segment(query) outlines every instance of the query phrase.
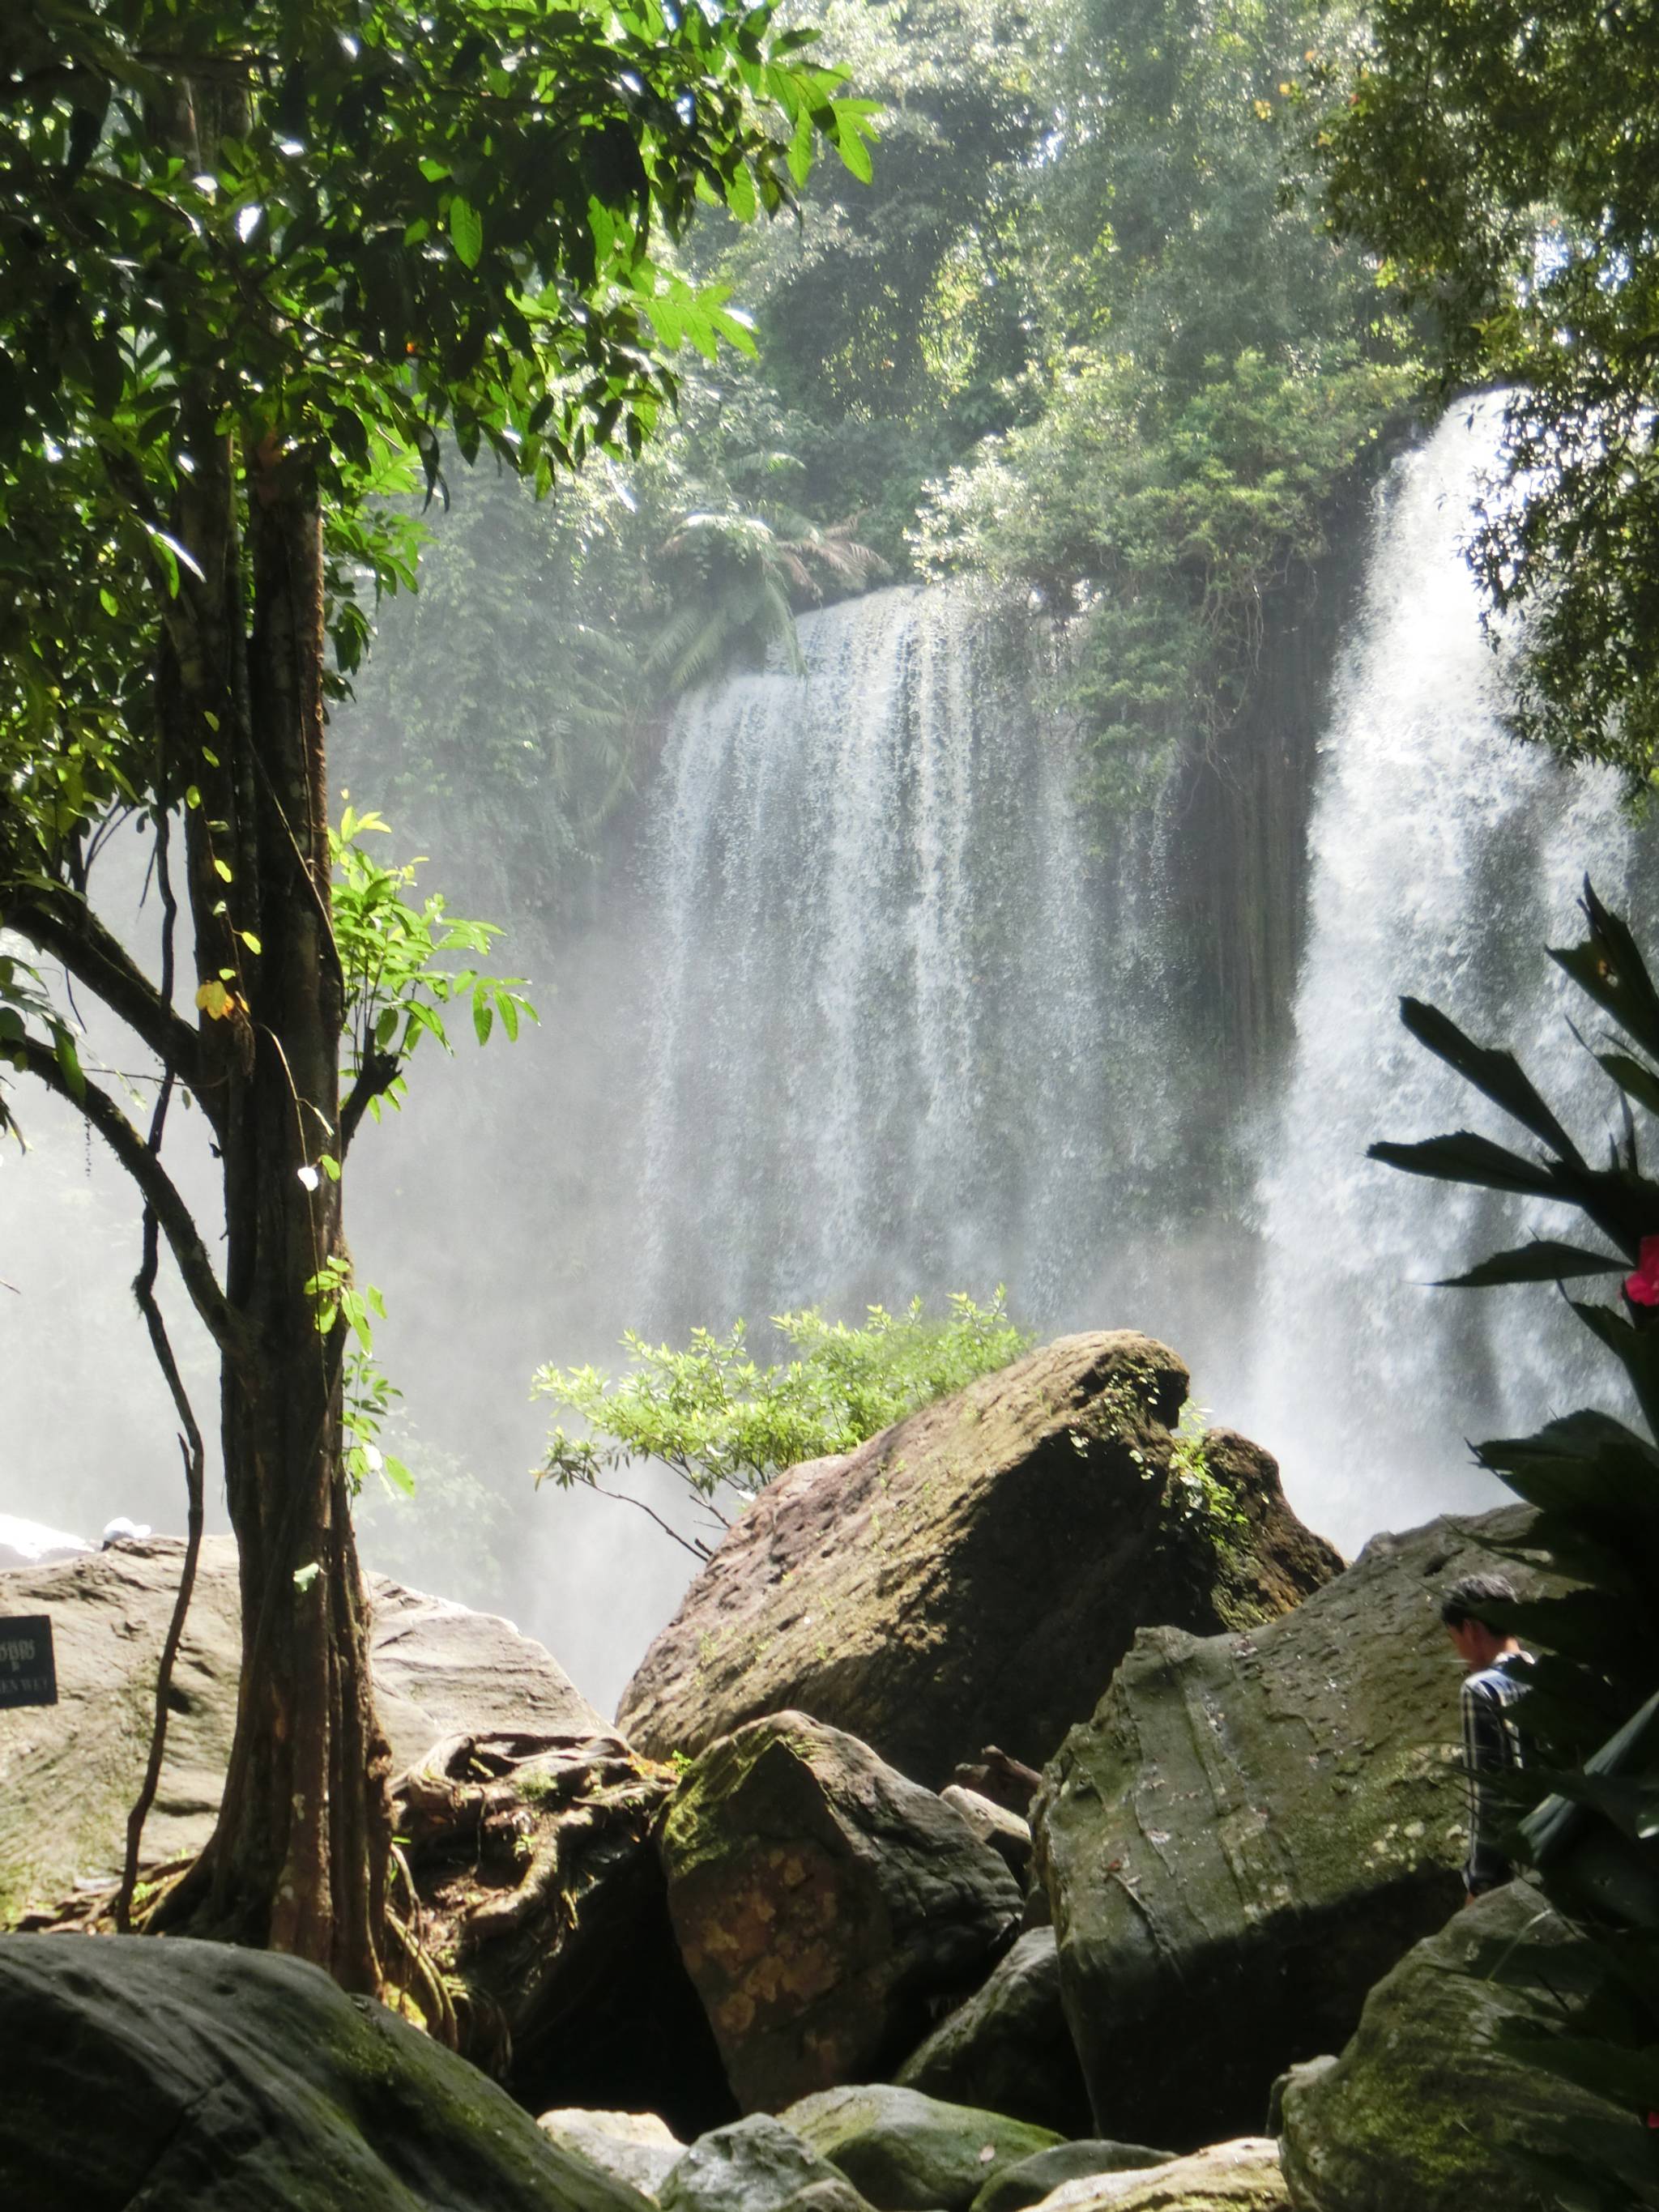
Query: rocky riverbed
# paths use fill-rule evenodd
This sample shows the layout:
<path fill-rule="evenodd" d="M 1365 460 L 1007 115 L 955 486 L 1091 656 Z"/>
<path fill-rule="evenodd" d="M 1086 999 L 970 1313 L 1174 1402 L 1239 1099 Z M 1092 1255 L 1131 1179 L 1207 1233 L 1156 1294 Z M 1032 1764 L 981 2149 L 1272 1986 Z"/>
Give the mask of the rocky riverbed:
<path fill-rule="evenodd" d="M 1457 1913 L 1463 1837 L 1454 1662 L 1435 1616 L 1443 1583 L 1527 1540 L 1519 1510 L 1376 1539 L 1350 1568 L 1289 1511 L 1269 1455 L 1239 1437 L 1177 1437 L 1186 1371 L 1167 1347 L 1123 1334 L 1065 1339 L 836 1460 L 790 1471 L 741 1516 L 606 1723 L 545 1652 L 501 1622 L 382 1583 L 374 1587 L 376 1685 L 398 1759 L 397 1827 L 425 1963 L 397 2012 L 352 1998 L 299 1962 L 185 1941 L 94 1934 L 114 1873 L 181 1546 L 151 1537 L 0 1574 L 0 1611 L 52 1615 L 64 1696 L 58 1706 L 0 1715 L 0 2197 L 10 2212 L 441 2206 L 459 2212 L 1531 2212 L 1552 2147 L 1589 2127 L 1635 2172 L 1648 2148 L 1634 2113 L 1521 2064 L 1510 2031 L 1567 2033 L 1582 2003 L 1572 1941 L 1522 1886 Z M 181 1657 L 153 1849 L 173 1859 L 208 1834 L 234 1709 L 238 1644 L 234 1559 L 210 1545 Z M 1560 1948 L 1560 2004 L 1547 2015 L 1493 1976 L 1492 1959 L 1520 1929 Z"/>

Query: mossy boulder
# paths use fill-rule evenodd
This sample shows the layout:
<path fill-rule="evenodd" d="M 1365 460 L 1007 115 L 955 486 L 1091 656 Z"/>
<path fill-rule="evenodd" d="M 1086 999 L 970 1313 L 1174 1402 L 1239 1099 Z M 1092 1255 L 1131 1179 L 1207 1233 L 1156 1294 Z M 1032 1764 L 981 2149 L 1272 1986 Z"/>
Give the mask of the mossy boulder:
<path fill-rule="evenodd" d="M 869 2212 L 862 2198 L 836 2168 L 814 2152 L 790 2126 L 769 2114 L 754 2114 L 707 2133 L 684 2154 L 662 2185 L 659 2196 L 663 2212 Z"/>
<path fill-rule="evenodd" d="M 1087 2138 L 1061 2142 L 1000 2171 L 975 2197 L 971 2212 L 1020 2212 L 1043 2201 L 1066 2183 L 1131 2172 L 1135 2172 L 1173 2162 L 1175 2154 L 1145 2146 Z"/>
<path fill-rule="evenodd" d="M 1339 2047 L 1353 2030 L 1370 1986 L 1460 1903 L 1465 1808 L 1458 1753 L 1458 1666 L 1437 1617 L 1437 1594 L 1455 1575 L 1496 1564 L 1483 1538 L 1508 1548 L 1525 1539 L 1526 1515 L 1511 1508 L 1474 1522 L 1440 1522 L 1406 1535 L 1375 1539 L 1357 1565 L 1289 1615 L 1247 1632 L 1200 1639 L 1168 1627 L 1141 1632 L 1091 1723 L 1073 1731 L 1048 1770 L 1032 1821 L 1059 1944 L 1062 1993 L 1101 2135 L 1158 2140 L 1183 2149 L 1262 2125 L 1273 2080 L 1295 2061 Z"/>
<path fill-rule="evenodd" d="M 1357 2033 L 1334 2063 L 1293 2073 L 1282 2091 L 1282 2158 L 1296 2212 L 1553 2212 L 1565 2202 L 1554 2160 L 1577 2175 L 1587 2200 L 1612 2204 L 1645 2203 L 1659 2176 L 1651 2134 L 1635 2113 L 1548 2070 L 1547 2053 L 1524 2057 L 1505 2045 L 1517 2027 L 1546 2036 L 1571 2032 L 1600 1976 L 1594 1955 L 1524 1882 L 1490 1893 L 1411 1950 L 1369 1995 Z M 1548 1988 L 1518 1986 L 1513 1977 L 1530 1962 L 1541 1968 Z"/>
<path fill-rule="evenodd" d="M 879 2212 L 965 2212 L 987 2184 L 1005 2169 L 1056 2147 L 1059 2139 L 1050 2132 L 997 2114 L 940 2100 L 905 2087 L 882 2084 L 840 2087 L 812 2095 L 791 2106 L 782 2117 L 811 2148 L 840 2171 Z"/>
<path fill-rule="evenodd" d="M 9 1712 L 0 1739 L 0 1925 L 30 1905 L 50 1905 L 81 1881 L 114 1880 L 120 1871 L 127 1816 L 142 1780 L 150 1739 L 157 1664 L 177 1589 L 185 1547 L 177 1537 L 125 1540 L 102 1552 L 0 1573 L 0 1613 L 48 1615 L 52 1620 L 59 1690 L 58 1705 Z M 519 1728 L 587 1737 L 608 1729 L 544 1648 L 503 1621 L 371 1576 L 371 1648 L 379 1715 L 391 1744 L 395 1773 L 457 1730 Z M 174 1669 L 165 1765 L 145 1833 L 146 1857 L 159 1863 L 196 1853 L 212 1831 L 234 1729 L 240 1664 L 240 1599 L 234 1543 L 228 1536 L 206 1539 L 185 1635 Z"/>
<path fill-rule="evenodd" d="M 1066 2183 L 1043 2201 L 1043 2212 L 1291 2212 L 1291 2203 L 1273 2141 L 1251 2136 L 1218 2144 L 1148 2170 L 1100 2174 Z M 1344 2212 L 1360 2212 L 1359 2199 Z"/>
<path fill-rule="evenodd" d="M 1187 1369 L 1167 1346 L 1121 1331 L 1063 1338 L 873 1437 L 853 1454 L 790 1469 L 745 1507 L 624 1692 L 617 1717 L 633 1741 L 655 1757 L 698 1750 L 753 1717 L 797 1708 L 858 1736 L 903 1772 L 935 1788 L 993 1741 L 1022 1761 L 1041 1765 L 1071 1723 L 1090 1713 L 1139 1626 L 1170 1622 L 1197 1633 L 1243 1628 L 1280 1614 L 1329 1577 L 1341 1562 L 1289 1511 L 1271 1458 L 1225 1431 L 1212 1434 L 1202 1480 L 1171 1434 L 1188 1391 Z"/>
<path fill-rule="evenodd" d="M 1069 2136 L 1085 2136 L 1091 2126 L 1089 2099 L 1062 2002 L 1056 1940 L 1052 1928 L 1042 1927 L 1022 1935 L 977 1990 L 934 2028 L 897 2071 L 898 2082 L 938 2098 L 994 2110 Z"/>
<path fill-rule="evenodd" d="M 1020 1908 L 1020 1889 L 1000 1856 L 937 1796 L 894 1771 L 854 1737 L 788 1711 L 750 1724 L 710 1747 L 686 1771 L 661 1832 L 670 1917 L 685 1967 L 702 2000 L 732 2090 L 744 2111 L 776 2111 L 812 2090 L 888 2072 L 915 2043 L 933 2008 L 969 1991 L 1015 1936 Z"/>
<path fill-rule="evenodd" d="M 483 2074 L 377 2003 L 346 1996 L 322 1970 L 293 1959 L 182 1939 L 19 1935 L 0 1937 L 0 2048 L 5 2054 L 4 2095 L 0 2096 L 0 2202 L 11 2212 L 125 2212 L 142 2204 L 170 2212 L 651 2212 L 646 2199 L 549 2136 Z"/>

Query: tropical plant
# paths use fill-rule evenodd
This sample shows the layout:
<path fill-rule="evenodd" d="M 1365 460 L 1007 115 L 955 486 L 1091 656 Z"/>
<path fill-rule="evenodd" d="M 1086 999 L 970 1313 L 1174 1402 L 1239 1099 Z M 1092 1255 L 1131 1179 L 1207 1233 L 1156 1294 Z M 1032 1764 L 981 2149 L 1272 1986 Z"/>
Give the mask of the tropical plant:
<path fill-rule="evenodd" d="M 1585 940 L 1550 954 L 1612 1029 L 1585 1044 L 1612 1085 L 1620 1127 L 1601 1164 L 1584 1152 L 1508 1051 L 1476 1045 L 1443 1013 L 1411 998 L 1402 1001 L 1402 1018 L 1413 1036 L 1513 1119 L 1534 1143 L 1521 1152 L 1468 1130 L 1415 1143 L 1378 1142 L 1370 1156 L 1411 1172 L 1577 1210 L 1601 1240 L 1588 1245 L 1543 1236 L 1480 1261 L 1446 1286 L 1481 1287 L 1623 1279 L 1617 1304 L 1569 1296 L 1571 1311 L 1620 1364 L 1641 1429 L 1605 1410 L 1587 1408 L 1558 1416 L 1533 1435 L 1479 1443 L 1474 1457 L 1535 1510 L 1523 1543 L 1571 1581 L 1565 1592 L 1485 1609 L 1494 1629 L 1524 1635 L 1540 1647 L 1526 1711 L 1540 1757 L 1522 1772 L 1534 1803 L 1516 1838 L 1551 1900 L 1578 1929 L 1603 1969 L 1594 2001 L 1559 2033 L 1522 2044 L 1541 2063 L 1611 2096 L 1653 2129 L 1659 2109 L 1659 1613 L 1653 1602 L 1659 1559 L 1659 1180 L 1643 1171 L 1638 1118 L 1659 1121 L 1659 993 L 1631 931 L 1584 886 Z M 1659 2159 L 1638 2193 L 1595 2130 L 1587 2129 L 1549 2172 L 1555 2200 L 1564 2206 L 1659 2207 Z M 1551 1953 L 1522 1944 L 1492 1966 L 1551 1988 Z"/>
<path fill-rule="evenodd" d="M 817 1307 L 777 1316 L 770 1325 L 795 1356 L 763 1367 L 752 1356 L 742 1320 L 724 1337 L 698 1328 L 684 1350 L 651 1345 L 632 1330 L 622 1340 L 633 1361 L 631 1370 L 615 1377 L 591 1365 L 568 1370 L 545 1365 L 534 1375 L 533 1395 L 553 1400 L 585 1422 L 588 1433 L 574 1437 L 556 1425 L 537 1484 L 550 1478 L 566 1490 L 580 1484 L 613 1496 L 600 1479 L 645 1460 L 670 1468 L 720 1529 L 726 1526 L 720 1496 L 751 1497 L 786 1466 L 850 1450 L 895 1421 L 1017 1358 L 1033 1340 L 1008 1317 L 1000 1285 L 983 1307 L 966 1294 L 951 1294 L 946 1316 L 929 1317 L 919 1297 L 896 1314 L 872 1305 L 860 1328 L 827 1320 Z M 713 1547 L 701 1534 L 685 1537 L 639 1498 L 629 1498 L 696 1556 L 707 1558 Z"/>
<path fill-rule="evenodd" d="M 11 0 L 0 49 L 0 922 L 128 1028 L 159 1071 L 147 1129 L 64 1049 L 70 1012 L 41 1013 L 35 975 L 8 969 L 6 1058 L 85 1116 L 133 1178 L 145 1208 L 139 1296 L 188 1441 L 198 1526 L 202 1447 L 154 1296 L 161 1238 L 220 1356 L 225 1492 L 240 1549 L 244 1686 L 218 1824 L 206 1855 L 161 1902 L 158 1919 L 294 1951 L 374 1991 L 399 1935 L 386 1908 L 392 1829 L 351 1519 L 343 1413 L 349 1311 L 316 1287 L 347 1266 L 338 1167 L 415 1032 L 375 1027 L 343 1097 L 340 1064 L 350 991 L 332 916 L 325 719 L 365 648 L 368 597 L 412 583 L 418 528 L 388 492 L 442 491 L 446 439 L 465 461 L 484 450 L 544 490 L 590 453 L 639 453 L 676 388 L 672 349 L 752 343 L 718 285 L 696 290 L 662 261 L 659 236 L 683 230 L 700 196 L 746 216 L 786 206 L 822 143 L 863 168 L 866 110 L 803 53 L 811 33 L 775 35 L 765 4 L 737 17 L 635 0 Z M 158 978 L 107 928 L 87 892 L 100 845 L 124 813 L 150 825 L 165 927 Z M 162 1160 L 170 1102 L 183 1093 L 204 1122 L 225 1197 L 222 1256 Z M 177 922 L 188 916 L 189 1013 L 176 1006 Z"/>

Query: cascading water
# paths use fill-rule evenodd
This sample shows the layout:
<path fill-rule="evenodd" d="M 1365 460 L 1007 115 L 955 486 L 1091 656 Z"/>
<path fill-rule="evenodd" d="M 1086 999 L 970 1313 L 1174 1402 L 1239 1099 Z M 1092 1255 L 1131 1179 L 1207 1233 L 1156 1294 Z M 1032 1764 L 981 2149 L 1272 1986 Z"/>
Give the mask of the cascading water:
<path fill-rule="evenodd" d="M 660 774 L 646 860 L 657 991 L 648 1049 L 646 1211 L 651 1231 L 644 1305 L 665 1323 L 763 1315 L 820 1298 L 842 1310 L 868 1298 L 1009 1285 L 1019 1310 L 1052 1322 L 1066 1317 L 1098 1266 L 1113 1200 L 1108 1071 L 1141 1070 L 1143 1097 L 1157 1088 L 1157 1039 L 1123 982 L 1138 944 L 1133 900 L 1091 853 L 1074 800 L 1074 744 L 1061 720 L 1034 708 L 1036 639 L 965 592 L 899 588 L 810 616 L 800 624 L 806 679 L 772 672 L 737 677 L 688 701 L 677 716 Z"/>
<path fill-rule="evenodd" d="M 1576 939 L 1574 902 L 1587 870 L 1610 901 L 1628 898 L 1638 848 L 1608 775 L 1567 771 L 1504 735 L 1504 661 L 1482 638 L 1476 586 L 1459 552 L 1478 487 L 1495 461 L 1502 404 L 1489 399 L 1448 416 L 1428 444 L 1401 462 L 1385 489 L 1361 606 L 1336 682 L 1312 825 L 1309 934 L 1295 1008 L 1295 1046 L 1285 1088 L 1261 1146 L 1260 1228 L 1265 1248 L 1260 1319 L 1231 1412 L 1281 1455 L 1292 1501 L 1340 1543 L 1498 1495 L 1469 1465 L 1463 1437 L 1510 1432 L 1577 1401 L 1588 1340 L 1544 1289 L 1479 1292 L 1424 1289 L 1535 1226 L 1565 1227 L 1488 1194 L 1407 1176 L 1364 1159 L 1368 1143 L 1470 1127 L 1515 1143 L 1518 1132 L 1406 1034 L 1396 1016 L 1401 994 L 1438 1004 L 1480 1042 L 1511 1043 L 1549 1098 L 1570 1101 L 1582 1137 L 1600 1128 L 1612 1091 L 1566 1027 L 1570 989 L 1541 949 Z M 1600 1362 L 1592 1387 L 1606 1397 L 1610 1363 Z"/>

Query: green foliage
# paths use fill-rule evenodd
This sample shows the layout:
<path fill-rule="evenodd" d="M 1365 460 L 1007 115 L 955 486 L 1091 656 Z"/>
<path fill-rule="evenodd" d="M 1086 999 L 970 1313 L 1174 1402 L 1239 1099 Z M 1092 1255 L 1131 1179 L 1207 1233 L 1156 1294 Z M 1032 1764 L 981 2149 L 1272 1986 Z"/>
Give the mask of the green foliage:
<path fill-rule="evenodd" d="M 681 520 L 661 550 L 670 569 L 675 610 L 646 655 L 646 672 L 672 693 L 694 683 L 738 655 L 757 665 L 770 645 L 778 644 L 792 672 L 805 673 L 793 618 L 797 603 L 814 604 L 824 597 L 823 576 L 847 591 L 857 589 L 885 566 L 872 550 L 854 541 L 847 525 L 820 531 L 799 515 L 775 522 L 729 507 L 725 512 L 693 513 Z"/>
<path fill-rule="evenodd" d="M 1206 362 L 1200 386 L 1177 406 L 1133 357 L 1078 351 L 1060 377 L 1042 418 L 992 443 L 942 486 L 918 533 L 920 556 L 937 571 L 960 566 L 1036 586 L 1055 611 L 1079 616 L 1067 689 L 1091 735 L 1098 793 L 1111 802 L 1141 797 L 1162 778 L 1176 745 L 1216 746 L 1250 699 L 1267 621 L 1279 592 L 1311 572 L 1327 550 L 1326 519 L 1334 489 L 1376 442 L 1381 427 L 1410 395 L 1413 371 L 1361 359 L 1350 346 L 1274 360 L 1255 349 Z"/>
<path fill-rule="evenodd" d="M 985 1307 L 962 1293 L 951 1295 L 946 1317 L 929 1318 L 919 1297 L 896 1315 L 873 1305 L 860 1328 L 827 1320 L 817 1308 L 775 1316 L 771 1326 L 795 1356 L 763 1367 L 751 1355 L 741 1320 L 726 1338 L 700 1328 L 684 1350 L 650 1345 L 632 1331 L 623 1339 L 634 1365 L 619 1377 L 588 1366 L 567 1370 L 544 1365 L 534 1376 L 533 1392 L 568 1408 L 586 1424 L 589 1433 L 574 1437 L 556 1425 L 538 1480 L 601 1487 L 600 1477 L 639 1461 L 656 1461 L 672 1468 L 698 1499 L 708 1504 L 726 1487 L 750 1497 L 781 1469 L 810 1459 L 846 1452 L 905 1415 L 1008 1364 L 1027 1349 L 1032 1339 L 1009 1320 L 1000 1286 Z"/>
<path fill-rule="evenodd" d="M 408 1494 L 382 1481 L 363 1488 L 353 1510 L 361 1552 L 368 1565 L 412 1587 L 487 1610 L 500 1606 L 511 1534 L 511 1517 L 507 1502 L 461 1460 L 428 1443 L 404 1424 L 397 1441 L 412 1486 Z"/>
<path fill-rule="evenodd" d="M 1658 321 L 1659 83 L 1650 63 L 1656 18 L 1650 0 L 1606 13 L 1565 0 L 1523 14 L 1502 0 L 1446 8 L 1431 0 L 1372 0 L 1364 47 L 1339 72 L 1319 143 L 1337 224 L 1383 257 L 1379 275 L 1431 327 L 1447 385 L 1510 383 L 1504 477 L 1480 514 L 1471 555 L 1495 611 L 1528 610 L 1516 726 L 1568 757 L 1611 761 L 1637 790 L 1651 785 L 1659 769 L 1659 521 L 1654 331 Z"/>
<path fill-rule="evenodd" d="M 404 895 L 415 883 L 420 860 L 387 867 L 377 864 L 361 842 L 367 835 L 391 833 L 380 815 L 346 806 L 338 831 L 330 830 L 330 849 L 335 872 L 331 900 L 334 934 L 345 984 L 345 1030 L 354 1093 L 378 1121 L 383 1099 L 399 1106 L 407 1091 L 403 1069 L 422 1036 L 429 1036 L 447 1051 L 452 1051 L 443 1011 L 456 1001 L 467 1001 L 477 1042 L 487 1043 L 498 1018 L 509 1041 L 516 1041 L 522 1018 L 538 1019 L 534 1007 L 517 987 L 524 979 L 494 976 L 471 967 L 443 964 L 455 953 L 484 954 L 501 932 L 495 926 L 451 915 L 442 894 L 429 894 L 417 908 Z"/>
<path fill-rule="evenodd" d="M 1577 1316 L 1620 1363 L 1648 1433 L 1595 1408 L 1564 1414 L 1532 1436 L 1480 1443 L 1474 1456 L 1535 1511 L 1526 1544 L 1579 1586 L 1567 1593 L 1494 1610 L 1491 1624 L 1540 1645 L 1527 1718 L 1542 1759 L 1522 1774 L 1537 1804 L 1518 1838 L 1557 1908 L 1578 1923 L 1605 1969 L 1601 1993 L 1568 2038 L 1531 2045 L 1540 2063 L 1591 2083 L 1644 2119 L 1659 2107 L 1659 1626 L 1652 1602 L 1659 1546 L 1659 1180 L 1641 1171 L 1637 1115 L 1659 1119 L 1659 994 L 1629 928 L 1585 886 L 1586 939 L 1551 955 L 1618 1033 L 1616 1051 L 1590 1049 L 1613 1085 L 1623 1131 L 1603 1166 L 1591 1164 L 1509 1052 L 1475 1045 L 1439 1012 L 1407 999 L 1401 1012 L 1411 1033 L 1521 1126 L 1534 1146 L 1517 1152 L 1466 1131 L 1416 1144 L 1377 1143 L 1371 1156 L 1411 1172 L 1573 1206 L 1613 1249 L 1542 1241 L 1495 1255 L 1450 1280 L 1457 1288 L 1530 1282 L 1624 1273 L 1626 1288 L 1618 1305 L 1568 1298 Z M 1561 2203 L 1629 2208 L 1629 2185 L 1601 2166 L 1594 2138 L 1585 2139 Z M 1549 1980 L 1549 1957 L 1522 1948 L 1495 1971 Z M 1659 2171 L 1637 2203 L 1659 2207 Z"/>

